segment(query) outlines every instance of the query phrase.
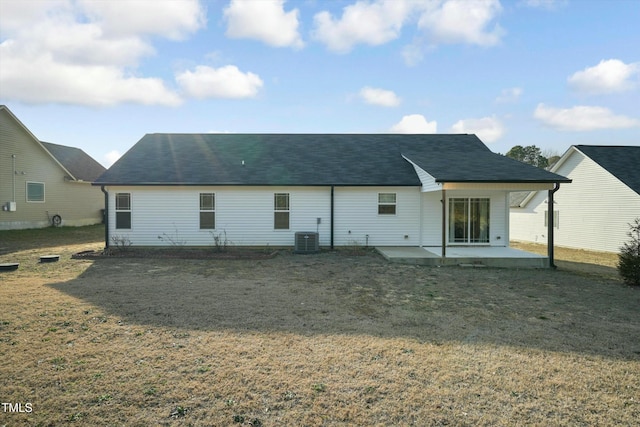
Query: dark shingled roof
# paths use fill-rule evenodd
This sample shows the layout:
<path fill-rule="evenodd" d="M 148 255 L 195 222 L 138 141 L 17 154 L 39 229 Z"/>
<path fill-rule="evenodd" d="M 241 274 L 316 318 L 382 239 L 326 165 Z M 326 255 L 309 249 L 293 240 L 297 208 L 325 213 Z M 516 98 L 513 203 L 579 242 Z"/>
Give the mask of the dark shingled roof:
<path fill-rule="evenodd" d="M 640 146 L 613 146 L 591 145 L 576 145 L 575 147 L 602 167 L 638 194 L 640 194 Z"/>
<path fill-rule="evenodd" d="M 104 173 L 106 169 L 90 156 L 81 149 L 67 146 L 40 141 L 47 151 L 68 171 L 72 174 L 74 179 L 91 182 Z"/>
<path fill-rule="evenodd" d="M 426 135 L 370 134 L 147 134 L 94 183 L 108 185 L 291 185 L 417 186 L 421 184 L 412 165 L 404 159 L 403 155 L 442 182 L 566 182 L 566 178 L 516 161 L 492 152 L 474 135 L 430 134 Z"/>

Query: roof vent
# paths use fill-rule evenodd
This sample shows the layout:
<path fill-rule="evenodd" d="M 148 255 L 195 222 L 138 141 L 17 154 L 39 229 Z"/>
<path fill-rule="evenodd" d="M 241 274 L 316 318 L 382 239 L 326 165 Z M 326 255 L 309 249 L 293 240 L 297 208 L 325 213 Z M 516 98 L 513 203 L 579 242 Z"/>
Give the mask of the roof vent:
<path fill-rule="evenodd" d="M 319 252 L 319 234 L 316 232 L 295 232 L 295 239 L 294 252 L 298 254 L 308 254 L 315 253 Z"/>

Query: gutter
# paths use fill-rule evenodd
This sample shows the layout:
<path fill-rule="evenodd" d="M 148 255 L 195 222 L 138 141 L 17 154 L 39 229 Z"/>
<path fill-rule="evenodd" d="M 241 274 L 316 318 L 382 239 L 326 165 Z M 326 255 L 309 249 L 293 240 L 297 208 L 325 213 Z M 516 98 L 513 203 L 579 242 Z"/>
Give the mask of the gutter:
<path fill-rule="evenodd" d="M 105 229 L 105 250 L 109 249 L 109 223 L 108 216 L 109 212 L 108 208 L 109 204 L 109 197 L 108 193 L 105 189 L 104 185 L 101 186 L 101 191 L 104 193 L 105 197 L 105 207 L 103 221 L 104 219 Z"/>

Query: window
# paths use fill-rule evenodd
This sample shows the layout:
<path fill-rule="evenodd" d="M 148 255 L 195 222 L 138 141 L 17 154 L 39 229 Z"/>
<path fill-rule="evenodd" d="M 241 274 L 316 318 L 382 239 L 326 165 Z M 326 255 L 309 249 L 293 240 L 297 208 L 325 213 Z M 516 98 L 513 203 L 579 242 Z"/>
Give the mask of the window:
<path fill-rule="evenodd" d="M 27 194 L 27 202 L 45 202 L 45 184 L 37 182 L 26 182 Z"/>
<path fill-rule="evenodd" d="M 553 215 L 554 228 L 559 229 L 559 212 L 558 210 L 554 210 Z M 544 210 L 544 226 L 548 228 L 548 210 Z"/>
<path fill-rule="evenodd" d="M 290 197 L 289 193 L 274 193 L 274 229 L 279 230 L 279 229 L 288 230 L 289 228 L 290 206 Z"/>
<path fill-rule="evenodd" d="M 116 229 L 131 229 L 131 193 L 116 193 L 115 198 L 116 222 Z"/>
<path fill-rule="evenodd" d="M 200 229 L 215 229 L 215 193 L 200 193 Z"/>
<path fill-rule="evenodd" d="M 454 243 L 489 243 L 490 198 L 451 198 L 449 201 L 449 242 Z"/>
<path fill-rule="evenodd" d="M 396 215 L 396 193 L 378 193 L 378 215 Z"/>

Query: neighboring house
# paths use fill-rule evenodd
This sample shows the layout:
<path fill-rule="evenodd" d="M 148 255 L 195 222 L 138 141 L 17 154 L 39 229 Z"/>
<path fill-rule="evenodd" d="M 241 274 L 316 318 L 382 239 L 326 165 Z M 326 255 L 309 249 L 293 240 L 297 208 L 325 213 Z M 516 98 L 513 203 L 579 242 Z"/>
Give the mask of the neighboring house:
<path fill-rule="evenodd" d="M 94 183 L 107 192 L 107 247 L 118 241 L 138 246 L 158 246 L 176 243 L 190 246 L 213 245 L 215 236 L 224 236 L 236 246 L 294 246 L 295 232 L 318 232 L 320 245 L 326 247 L 358 245 L 379 246 L 491 246 L 509 246 L 509 192 L 520 190 L 549 190 L 559 182 L 569 182 L 566 178 L 491 152 L 475 135 L 303 134 L 147 134 Z"/>
<path fill-rule="evenodd" d="M 0 230 L 15 229 L 38 228 L 54 225 L 79 226 L 93 224 L 102 222 L 102 209 L 104 209 L 104 196 L 98 188 L 92 186 L 91 182 L 104 172 L 105 168 L 80 149 L 39 141 L 13 114 L 5 105 L 0 106 Z"/>
<path fill-rule="evenodd" d="M 554 240 L 558 246 L 599 251 L 616 252 L 628 238 L 626 234 L 629 230 L 628 224 L 640 216 L 640 146 L 612 146 L 576 145 L 571 147 L 553 167 L 551 171 L 573 179 L 572 185 L 564 187 L 555 196 L 553 214 L 555 219 Z M 521 193 L 519 198 L 514 197 L 511 202 L 511 239 L 530 242 L 545 242 L 547 237 L 547 223 L 548 205 L 545 192 L 533 192 Z"/>

